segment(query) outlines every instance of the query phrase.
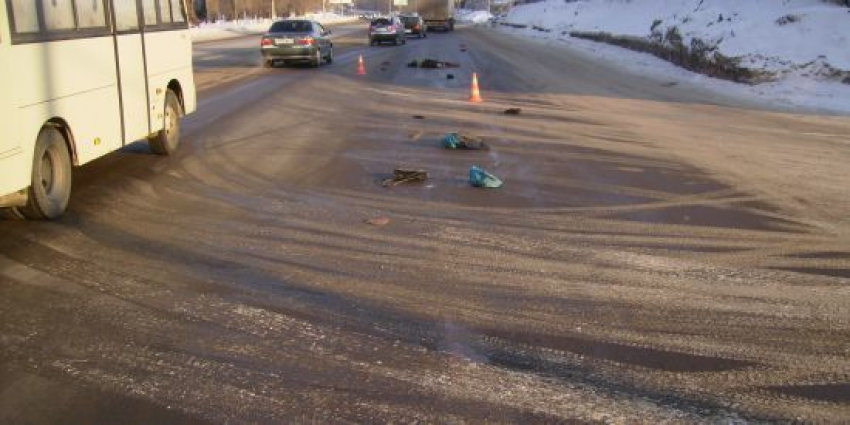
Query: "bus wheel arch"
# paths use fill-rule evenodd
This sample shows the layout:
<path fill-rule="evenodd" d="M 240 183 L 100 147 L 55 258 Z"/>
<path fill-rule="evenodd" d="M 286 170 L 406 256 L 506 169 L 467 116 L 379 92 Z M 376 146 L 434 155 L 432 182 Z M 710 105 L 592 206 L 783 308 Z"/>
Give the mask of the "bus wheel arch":
<path fill-rule="evenodd" d="M 174 79 L 169 82 L 166 89 L 172 91 L 176 96 L 181 108 L 181 113 L 185 115 L 185 106 L 186 108 L 182 87 L 178 80 Z"/>
<path fill-rule="evenodd" d="M 64 213 L 70 199 L 73 161 L 69 133 L 66 126 L 51 120 L 44 125 L 39 132 L 35 146 L 31 174 L 31 183 L 28 190 L 26 205 L 17 209 L 25 217 L 32 220 L 48 220 L 58 218 Z"/>
<path fill-rule="evenodd" d="M 49 126 L 57 129 L 63 136 L 72 161 L 73 166 L 79 166 L 79 161 L 77 153 L 75 140 L 70 127 L 64 119 L 55 117 L 46 122 L 43 126 Z"/>

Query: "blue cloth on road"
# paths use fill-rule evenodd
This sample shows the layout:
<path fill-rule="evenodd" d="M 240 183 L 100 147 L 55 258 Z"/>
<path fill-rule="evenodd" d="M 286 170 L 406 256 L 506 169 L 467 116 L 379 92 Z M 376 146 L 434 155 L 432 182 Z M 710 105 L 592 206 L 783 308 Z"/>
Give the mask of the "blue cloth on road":
<path fill-rule="evenodd" d="M 470 170 L 470 184 L 475 187 L 492 188 L 498 188 L 502 186 L 503 182 L 498 178 L 480 167 L 473 165 Z"/>
<path fill-rule="evenodd" d="M 458 149 L 461 145 L 461 141 L 458 133 L 452 132 L 445 135 L 442 142 L 444 148 L 449 149 Z"/>

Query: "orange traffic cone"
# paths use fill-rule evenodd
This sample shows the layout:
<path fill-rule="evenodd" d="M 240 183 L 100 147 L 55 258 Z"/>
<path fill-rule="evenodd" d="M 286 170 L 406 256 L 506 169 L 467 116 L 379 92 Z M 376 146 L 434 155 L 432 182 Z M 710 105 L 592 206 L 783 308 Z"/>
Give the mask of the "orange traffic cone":
<path fill-rule="evenodd" d="M 480 94 L 477 76 L 477 73 L 473 73 L 472 81 L 471 86 L 471 95 L 469 101 L 473 103 L 479 103 L 484 102 Z"/>
<path fill-rule="evenodd" d="M 360 75 L 366 75 L 366 72 L 363 59 L 362 54 L 359 54 L 357 74 Z"/>

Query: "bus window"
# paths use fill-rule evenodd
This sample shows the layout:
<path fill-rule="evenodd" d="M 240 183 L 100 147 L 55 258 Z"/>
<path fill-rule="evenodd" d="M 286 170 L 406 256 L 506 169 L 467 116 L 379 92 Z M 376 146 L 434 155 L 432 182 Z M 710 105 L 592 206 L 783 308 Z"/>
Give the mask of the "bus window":
<path fill-rule="evenodd" d="M 73 3 L 69 1 L 41 0 L 46 28 L 49 31 L 64 30 L 71 30 L 75 29 L 75 20 L 74 16 Z"/>
<path fill-rule="evenodd" d="M 144 13 L 144 23 L 146 27 L 155 27 L 157 24 L 156 3 L 155 0 L 142 0 L 142 5 Z"/>
<path fill-rule="evenodd" d="M 160 15 L 162 24 L 171 24 L 172 21 L 171 18 L 169 0 L 159 0 L 160 10 Z"/>
<path fill-rule="evenodd" d="M 113 1 L 116 24 L 116 31 L 129 31 L 138 29 L 138 14 L 135 1 Z"/>
<path fill-rule="evenodd" d="M 12 7 L 15 31 L 14 32 L 19 34 L 26 33 L 35 33 L 39 32 L 39 27 L 36 9 L 36 4 L 31 0 L 12 0 Z"/>
<path fill-rule="evenodd" d="M 185 16 L 183 10 L 183 6 L 182 1 L 176 0 L 171 0 L 172 11 L 173 21 L 175 23 L 185 23 Z"/>
<path fill-rule="evenodd" d="M 79 28 L 101 28 L 106 26 L 105 13 L 102 2 L 98 0 L 89 0 L 85 1 L 76 1 L 76 6 L 78 25 Z"/>

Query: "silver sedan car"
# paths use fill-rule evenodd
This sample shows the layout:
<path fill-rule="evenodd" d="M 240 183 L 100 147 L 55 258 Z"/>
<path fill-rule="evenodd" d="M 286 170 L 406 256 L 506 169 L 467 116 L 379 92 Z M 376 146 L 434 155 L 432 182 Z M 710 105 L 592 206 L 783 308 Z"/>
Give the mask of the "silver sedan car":
<path fill-rule="evenodd" d="M 331 32 L 315 21 L 305 20 L 288 19 L 276 22 L 272 25 L 267 33 L 262 36 L 261 43 L 261 50 L 264 60 L 265 66 L 270 67 L 274 65 L 276 61 L 287 63 L 292 62 L 305 62 L 315 67 L 319 67 L 323 61 L 333 62 L 333 44 L 330 38 Z"/>

